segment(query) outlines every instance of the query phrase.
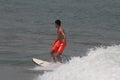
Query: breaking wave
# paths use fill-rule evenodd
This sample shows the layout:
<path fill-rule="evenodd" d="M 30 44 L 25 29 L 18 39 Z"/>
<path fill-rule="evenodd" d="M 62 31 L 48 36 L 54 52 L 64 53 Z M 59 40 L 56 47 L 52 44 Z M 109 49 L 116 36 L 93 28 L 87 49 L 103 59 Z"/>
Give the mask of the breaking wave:
<path fill-rule="evenodd" d="M 120 80 L 120 45 L 113 45 L 115 46 L 102 47 L 90 49 L 87 53 L 89 55 L 81 58 L 79 57 L 74 57 L 67 63 L 62 65 L 56 69 L 51 72 L 46 72 L 42 75 L 40 75 L 34 80 Z"/>

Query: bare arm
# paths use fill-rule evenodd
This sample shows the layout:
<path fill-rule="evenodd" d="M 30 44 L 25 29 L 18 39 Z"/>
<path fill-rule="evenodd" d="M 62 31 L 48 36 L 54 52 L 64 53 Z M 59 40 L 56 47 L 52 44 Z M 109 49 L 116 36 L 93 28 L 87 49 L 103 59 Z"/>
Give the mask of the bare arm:
<path fill-rule="evenodd" d="M 64 30 L 62 30 L 60 31 L 63 36 L 63 37 L 66 42 L 66 36 Z"/>
<path fill-rule="evenodd" d="M 54 43 L 54 44 L 60 39 L 57 38 Z"/>
<path fill-rule="evenodd" d="M 58 36 L 54 43 L 55 44 L 59 39 L 59 38 Z M 58 35 L 58 30 L 57 33 Z"/>

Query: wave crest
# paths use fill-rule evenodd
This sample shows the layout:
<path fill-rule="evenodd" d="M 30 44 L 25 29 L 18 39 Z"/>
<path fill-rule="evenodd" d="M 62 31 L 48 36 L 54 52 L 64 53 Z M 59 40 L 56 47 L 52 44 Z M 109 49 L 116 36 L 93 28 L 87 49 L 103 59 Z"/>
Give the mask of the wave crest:
<path fill-rule="evenodd" d="M 90 50 L 88 53 L 88 56 L 82 57 L 83 58 L 77 57 L 73 57 L 68 63 L 64 64 L 58 68 L 51 72 L 47 72 L 42 75 L 39 75 L 36 80 L 119 80 L 120 78 L 120 45 L 113 45 L 115 46 L 102 47 L 91 49 Z"/>

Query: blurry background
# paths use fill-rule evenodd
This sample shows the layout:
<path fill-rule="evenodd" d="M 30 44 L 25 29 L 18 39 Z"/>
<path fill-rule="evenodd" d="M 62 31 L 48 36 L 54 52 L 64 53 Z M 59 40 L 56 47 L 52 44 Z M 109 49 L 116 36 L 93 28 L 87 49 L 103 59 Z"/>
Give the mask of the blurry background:
<path fill-rule="evenodd" d="M 23 70 L 24 67 L 25 69 L 29 67 L 34 66 L 33 62 L 31 60 L 32 57 L 37 57 L 46 60 L 50 60 L 49 53 L 56 37 L 56 29 L 54 25 L 54 21 L 59 18 L 62 22 L 62 25 L 65 30 L 67 37 L 68 44 L 63 54 L 67 56 L 85 56 L 88 49 L 94 47 L 111 45 L 120 43 L 120 1 L 118 0 L 0 0 L 0 78 L 3 80 L 21 80 L 21 78 L 23 78 L 22 80 L 28 80 L 32 79 L 33 75 L 34 74 Z M 15 73 L 20 73 L 18 74 Z M 2 75 L 7 75 L 5 76 Z M 27 76 L 32 76 L 30 77 Z"/>

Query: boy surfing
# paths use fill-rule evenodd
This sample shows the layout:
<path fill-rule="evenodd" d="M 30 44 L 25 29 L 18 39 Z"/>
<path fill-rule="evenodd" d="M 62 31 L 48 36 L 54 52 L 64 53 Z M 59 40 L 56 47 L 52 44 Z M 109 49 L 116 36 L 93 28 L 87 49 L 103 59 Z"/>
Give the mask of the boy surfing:
<path fill-rule="evenodd" d="M 56 62 L 55 57 L 57 58 L 60 63 L 62 63 L 62 61 L 61 56 L 65 48 L 67 43 L 66 42 L 66 35 L 64 31 L 64 30 L 61 25 L 61 21 L 60 20 L 56 20 L 55 22 L 55 26 L 57 29 L 57 34 L 58 36 L 54 43 L 53 48 L 52 46 L 52 51 L 50 52 L 53 64 L 54 63 Z"/>

